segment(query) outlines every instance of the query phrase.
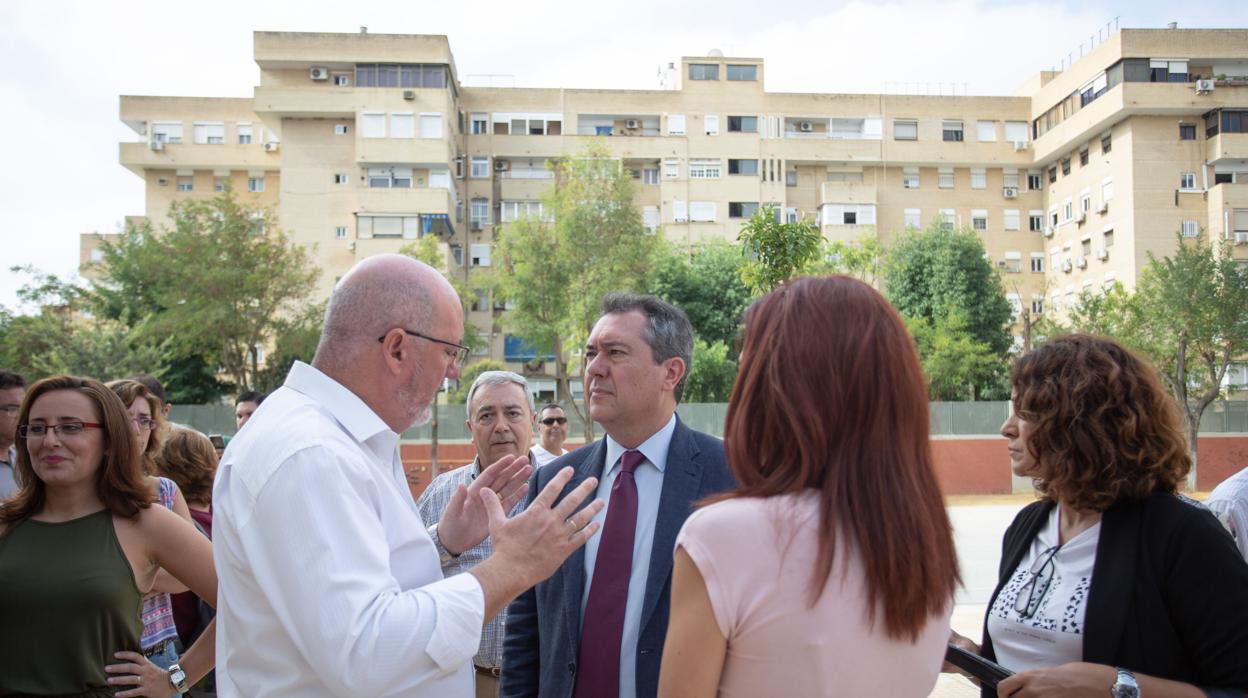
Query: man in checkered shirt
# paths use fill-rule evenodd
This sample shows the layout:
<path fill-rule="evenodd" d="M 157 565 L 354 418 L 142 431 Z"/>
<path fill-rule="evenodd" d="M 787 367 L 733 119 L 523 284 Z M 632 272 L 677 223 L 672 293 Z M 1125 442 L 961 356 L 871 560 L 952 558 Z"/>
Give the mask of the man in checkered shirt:
<path fill-rule="evenodd" d="M 482 465 L 496 462 L 505 455 L 528 456 L 531 463 L 537 465 L 531 453 L 533 405 L 526 380 L 515 372 L 489 371 L 481 374 L 471 386 L 467 396 L 467 422 L 477 454 L 471 464 L 437 475 L 416 503 L 423 521 L 427 527 L 435 527 L 456 489 L 468 486 L 481 471 Z M 497 698 L 506 612 L 505 609 L 484 626 L 480 645 L 474 659 L 477 698 Z M 492 552 L 492 541 L 488 537 L 479 545 L 453 557 L 434 535 L 434 542 L 441 556 L 443 574 L 447 577 L 464 572 L 486 559 Z M 513 516 L 521 511 L 524 505 L 522 500 L 508 515 Z"/>

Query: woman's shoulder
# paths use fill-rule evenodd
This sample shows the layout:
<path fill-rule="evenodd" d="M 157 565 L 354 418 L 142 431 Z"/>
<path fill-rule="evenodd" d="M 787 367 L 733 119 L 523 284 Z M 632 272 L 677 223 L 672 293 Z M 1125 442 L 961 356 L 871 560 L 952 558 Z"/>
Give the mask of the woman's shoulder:
<path fill-rule="evenodd" d="M 710 536 L 739 540 L 748 539 L 771 530 L 773 522 L 795 518 L 804 519 L 807 511 L 817 507 L 818 498 L 808 494 L 798 494 L 764 498 L 752 497 L 733 497 L 721 500 L 696 510 L 686 520 L 683 531 L 685 535 Z"/>

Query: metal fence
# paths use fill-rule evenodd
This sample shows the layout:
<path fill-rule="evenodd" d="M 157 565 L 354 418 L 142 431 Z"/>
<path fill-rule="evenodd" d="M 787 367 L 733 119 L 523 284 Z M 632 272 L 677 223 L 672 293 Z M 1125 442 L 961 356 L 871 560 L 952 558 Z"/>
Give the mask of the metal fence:
<path fill-rule="evenodd" d="M 1010 409 L 1010 402 L 930 402 L 930 433 L 934 436 L 964 436 L 997 434 Z M 233 410 L 229 405 L 176 405 L 170 414 L 173 421 L 191 426 L 205 433 L 231 435 L 235 432 Z M 1202 417 L 1200 433 L 1248 433 L 1248 401 L 1221 401 L 1208 405 Z M 678 415 L 691 428 L 722 437 L 727 405 L 723 403 L 690 403 L 679 405 Z M 471 439 L 465 423 L 466 413 L 464 405 L 442 405 L 437 407 L 439 441 L 463 441 Z M 433 424 L 427 424 L 407 430 L 402 436 L 404 440 L 428 441 L 432 438 Z M 574 411 L 568 410 L 569 433 L 574 440 L 578 440 L 584 429 Z"/>

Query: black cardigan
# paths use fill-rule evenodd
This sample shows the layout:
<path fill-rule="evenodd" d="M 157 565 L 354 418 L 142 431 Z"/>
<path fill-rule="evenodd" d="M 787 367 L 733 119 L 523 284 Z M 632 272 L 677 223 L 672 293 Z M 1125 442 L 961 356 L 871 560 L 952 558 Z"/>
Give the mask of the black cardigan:
<path fill-rule="evenodd" d="M 1120 667 L 1151 676 L 1190 683 L 1222 695 L 1248 695 L 1248 565 L 1239 554 L 1231 537 L 1210 512 L 1172 495 L 1155 494 L 1140 502 L 1119 502 L 1103 513 L 1084 625 L 1083 661 Z M 989 613 L 997 596 L 1018 565 L 1056 503 L 1044 499 L 1022 509 L 1005 533 L 998 582 L 988 605 Z M 986 612 L 981 653 L 989 659 L 996 659 L 987 628 Z M 984 696 L 996 696 L 995 691 L 984 689 Z"/>

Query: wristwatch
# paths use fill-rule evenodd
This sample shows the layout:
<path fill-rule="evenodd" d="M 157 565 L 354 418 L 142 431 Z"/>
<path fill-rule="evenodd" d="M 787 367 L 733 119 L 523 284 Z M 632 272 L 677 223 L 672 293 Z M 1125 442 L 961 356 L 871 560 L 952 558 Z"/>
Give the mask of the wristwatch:
<path fill-rule="evenodd" d="M 178 693 L 184 693 L 188 691 L 187 678 L 185 673 L 177 663 L 173 663 L 168 670 L 168 676 L 171 684 L 176 689 Z"/>
<path fill-rule="evenodd" d="M 451 553 L 444 547 L 438 535 L 438 523 L 434 523 L 427 528 L 427 532 L 435 545 L 436 550 L 438 551 L 441 565 L 446 566 L 456 561 L 459 556 Z"/>
<path fill-rule="evenodd" d="M 1117 668 L 1117 678 L 1115 683 L 1111 688 L 1110 694 L 1112 698 L 1139 698 L 1140 694 L 1139 686 L 1135 677 L 1131 671 L 1121 668 Z"/>

